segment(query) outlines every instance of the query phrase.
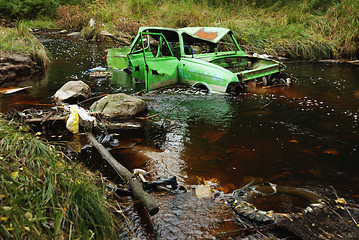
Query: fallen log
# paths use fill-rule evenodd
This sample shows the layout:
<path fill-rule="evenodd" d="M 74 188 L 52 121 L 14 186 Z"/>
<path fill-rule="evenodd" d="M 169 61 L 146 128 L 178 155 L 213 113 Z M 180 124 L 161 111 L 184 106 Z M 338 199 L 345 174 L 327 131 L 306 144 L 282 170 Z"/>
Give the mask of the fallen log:
<path fill-rule="evenodd" d="M 157 205 L 153 199 L 151 195 L 145 192 L 140 181 L 126 168 L 119 163 L 109 152 L 101 143 L 99 143 L 91 132 L 87 132 L 87 136 L 93 145 L 100 153 L 105 159 L 115 170 L 129 185 L 135 198 L 141 201 L 141 202 L 151 216 L 157 214 L 159 210 Z"/>

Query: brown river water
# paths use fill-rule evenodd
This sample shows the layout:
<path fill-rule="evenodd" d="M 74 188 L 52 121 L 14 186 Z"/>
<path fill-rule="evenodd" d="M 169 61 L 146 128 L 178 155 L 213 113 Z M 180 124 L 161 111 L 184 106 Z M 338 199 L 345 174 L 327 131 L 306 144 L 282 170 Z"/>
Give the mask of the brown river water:
<path fill-rule="evenodd" d="M 116 137 L 120 142 L 119 147 L 110 150 L 116 159 L 129 169 L 140 168 L 150 172 L 149 180 L 176 176 L 179 184 L 187 189 L 170 194 L 166 191 L 152 193 L 161 210 L 156 216 L 149 216 L 128 197 L 120 197 L 127 207 L 124 211 L 134 226 L 131 230 L 137 239 L 262 239 L 261 233 L 244 233 L 239 230 L 243 228 L 229 210 L 223 193 L 229 193 L 247 183 L 249 179 L 258 178 L 280 185 L 305 187 L 333 198 L 333 187 L 339 196 L 354 202 L 359 203 L 359 66 L 342 63 L 324 63 L 305 61 L 284 61 L 287 66 L 286 72 L 291 73 L 296 79 L 292 87 L 260 88 L 250 85 L 247 91 L 235 96 L 212 93 L 208 94 L 198 93 L 189 88 L 180 86 L 153 91 L 142 96 L 147 101 L 150 115 L 159 114 L 156 118 L 141 124 L 142 128 L 135 130 L 118 130 Z M 51 96 L 69 79 L 80 79 L 89 84 L 94 95 L 119 92 L 132 93 L 136 90 L 128 87 L 126 80 L 106 79 L 90 79 L 87 74 L 88 69 L 106 64 L 103 58 L 106 49 L 115 46 L 108 43 L 89 43 L 80 39 L 43 31 L 38 37 L 48 49 L 52 56 L 51 66 L 45 74 L 20 84 L 33 87 L 27 91 L 9 95 L 0 95 L 0 111 L 4 113 L 12 109 L 22 110 L 28 108 L 47 109 L 52 102 Z M 102 170 L 104 176 L 115 182 L 120 182 L 113 171 L 92 148 L 85 148 L 79 156 L 90 168 Z M 257 203 L 267 210 L 273 209 L 284 212 L 298 211 L 303 204 L 297 199 L 283 197 Z M 194 189 L 204 186 L 212 186 L 211 197 L 198 198 L 194 193 Z M 76 138 L 70 135 L 62 137 L 76 142 Z M 48 139 L 59 138 L 50 134 Z M 83 138 L 80 146 L 87 145 Z M 130 235 L 123 235 L 122 238 L 130 238 Z M 163 120 L 168 113 L 167 118 L 163 125 Z"/>

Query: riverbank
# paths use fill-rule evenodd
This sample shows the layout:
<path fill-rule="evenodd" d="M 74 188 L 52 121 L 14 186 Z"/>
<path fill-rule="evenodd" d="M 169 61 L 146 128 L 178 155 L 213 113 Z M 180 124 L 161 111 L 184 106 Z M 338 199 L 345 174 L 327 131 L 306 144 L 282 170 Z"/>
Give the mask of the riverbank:
<path fill-rule="evenodd" d="M 57 8 L 57 26 L 62 28 L 79 30 L 88 27 L 90 19 L 94 19 L 98 30 L 106 30 L 114 34 L 123 32 L 135 34 L 139 26 L 159 26 L 176 28 L 196 26 L 214 26 L 231 28 L 242 45 L 250 46 L 250 49 L 256 52 L 293 58 L 316 59 L 340 58 L 357 59 L 359 55 L 359 4 L 356 0 L 330 1 L 318 1 L 314 0 L 302 1 L 285 1 L 279 0 L 263 1 L 259 0 L 223 2 L 209 1 L 194 1 L 188 0 L 179 2 L 172 0 L 161 2 L 151 0 L 143 1 L 128 0 L 122 1 L 107 1 L 103 0 L 76 6 L 65 5 Z"/>
<path fill-rule="evenodd" d="M 18 81 L 28 77 L 36 73 L 46 69 L 50 61 L 45 48 L 35 36 L 22 24 L 18 24 L 17 27 L 9 28 L 0 26 L 0 84 L 10 80 L 14 81 Z"/>
<path fill-rule="evenodd" d="M 241 45 L 248 46 L 250 50 L 263 54 L 267 54 L 292 58 L 315 59 L 359 59 L 359 3 L 354 0 L 347 0 L 337 1 L 333 0 L 323 1 L 311 0 L 301 1 L 291 0 L 287 1 L 281 0 L 256 0 L 221 2 L 206 0 L 195 1 L 187 0 L 179 2 L 171 0 L 165 2 L 150 0 L 143 1 L 131 0 L 115 0 L 77 1 L 69 1 L 70 5 L 62 5 L 61 1 L 53 0 L 57 3 L 53 5 L 43 4 L 40 8 L 36 5 L 29 5 L 17 14 L 16 5 L 1 8 L 4 17 L 21 19 L 26 21 L 26 25 L 35 28 L 60 28 L 86 32 L 91 22 L 95 27 L 95 31 L 90 30 L 91 39 L 96 39 L 96 35 L 103 29 L 115 35 L 121 33 L 135 34 L 140 26 L 156 26 L 176 28 L 199 26 L 225 27 L 232 29 Z"/>
<path fill-rule="evenodd" d="M 113 211 L 117 209 L 112 202 L 105 197 L 104 185 L 98 181 L 99 177 L 81 165 L 72 161 L 63 153 L 53 146 L 40 140 L 30 132 L 25 131 L 25 127 L 0 119 L 0 171 L 1 175 L 0 194 L 1 207 L 0 212 L 0 235 L 5 238 L 18 239 L 99 239 L 115 239 L 121 231 L 122 226 L 120 215 L 114 216 Z"/>

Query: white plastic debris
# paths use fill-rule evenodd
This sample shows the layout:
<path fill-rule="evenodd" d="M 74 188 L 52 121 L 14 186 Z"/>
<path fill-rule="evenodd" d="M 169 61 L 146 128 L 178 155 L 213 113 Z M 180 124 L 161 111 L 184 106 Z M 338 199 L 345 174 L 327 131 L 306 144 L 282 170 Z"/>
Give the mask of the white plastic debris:
<path fill-rule="evenodd" d="M 89 115 L 88 111 L 87 111 L 83 108 L 82 108 L 77 105 L 67 105 L 69 106 L 65 106 L 65 109 L 70 111 L 70 115 L 66 122 L 66 128 L 70 131 L 76 134 L 79 132 L 79 125 L 80 123 L 87 128 L 91 128 L 97 125 L 96 118 L 92 116 Z"/>

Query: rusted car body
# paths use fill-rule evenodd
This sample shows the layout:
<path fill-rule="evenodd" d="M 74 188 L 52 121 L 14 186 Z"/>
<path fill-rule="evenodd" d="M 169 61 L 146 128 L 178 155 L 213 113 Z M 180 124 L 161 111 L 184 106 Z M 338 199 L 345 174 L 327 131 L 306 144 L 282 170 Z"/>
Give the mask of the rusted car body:
<path fill-rule="evenodd" d="M 139 29 L 138 33 L 130 47 L 118 48 L 110 49 L 107 55 L 107 63 L 110 69 L 127 69 L 132 75 L 132 79 L 137 82 L 144 82 L 144 87 L 147 91 L 175 84 L 185 84 L 208 91 L 231 93 L 240 91 L 245 88 L 247 81 L 252 80 L 266 84 L 280 81 L 284 82 L 288 81 L 282 71 L 285 67 L 285 65 L 275 60 L 255 56 L 248 54 L 241 49 L 231 30 L 226 28 L 206 27 L 196 27 L 176 29 L 152 27 L 143 27 Z"/>

